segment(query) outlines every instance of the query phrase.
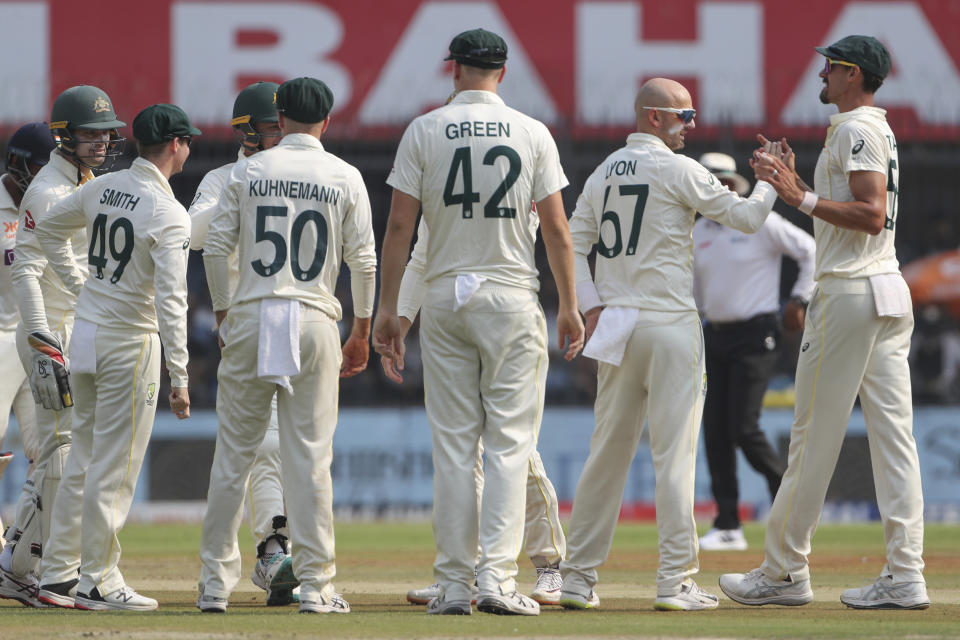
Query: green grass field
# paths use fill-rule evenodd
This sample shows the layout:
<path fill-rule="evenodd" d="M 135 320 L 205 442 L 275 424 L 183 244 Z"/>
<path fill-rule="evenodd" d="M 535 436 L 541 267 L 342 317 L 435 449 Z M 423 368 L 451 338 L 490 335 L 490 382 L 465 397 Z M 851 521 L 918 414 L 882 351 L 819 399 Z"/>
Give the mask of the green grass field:
<path fill-rule="evenodd" d="M 295 607 L 266 608 L 263 594 L 246 577 L 252 566 L 252 544 L 247 529 L 241 531 L 245 573 L 225 615 L 200 614 L 195 607 L 200 529 L 195 525 L 131 525 L 122 532 L 123 556 L 121 567 L 130 586 L 161 601 L 159 610 L 150 613 L 31 610 L 9 600 L 0 600 L 0 638 L 229 638 L 351 637 L 376 638 L 467 637 L 471 638 L 572 637 L 677 637 L 810 638 L 815 637 L 960 638 L 960 526 L 930 525 L 926 531 L 926 576 L 933 605 L 926 611 L 859 611 L 847 609 L 838 601 L 841 590 L 870 582 L 884 565 L 881 524 L 823 526 L 815 536 L 811 558 L 815 601 L 804 607 L 742 607 L 723 597 L 716 611 L 663 613 L 652 611 L 657 560 L 656 531 L 652 525 L 623 524 L 619 527 L 610 559 L 600 572 L 601 610 L 574 612 L 546 606 L 538 618 L 502 617 L 476 613 L 470 617 L 427 617 L 423 607 L 405 603 L 405 590 L 432 582 L 433 546 L 429 523 L 344 523 L 337 526 L 338 572 L 337 585 L 351 604 L 351 615 L 299 616 Z M 760 564 L 763 530 L 758 524 L 745 527 L 751 549 L 745 552 L 702 553 L 699 583 L 718 595 L 717 578 L 723 572 L 748 570 Z M 520 585 L 529 593 L 535 574 L 526 559 L 521 560 Z"/>

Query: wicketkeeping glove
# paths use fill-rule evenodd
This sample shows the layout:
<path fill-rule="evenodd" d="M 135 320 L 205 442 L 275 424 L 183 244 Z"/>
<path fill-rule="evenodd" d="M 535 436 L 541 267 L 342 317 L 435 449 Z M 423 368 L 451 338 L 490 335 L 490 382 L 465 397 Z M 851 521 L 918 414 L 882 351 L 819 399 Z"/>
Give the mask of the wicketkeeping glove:
<path fill-rule="evenodd" d="M 33 364 L 30 377 L 30 385 L 35 401 L 50 410 L 59 410 L 73 405 L 69 376 L 69 362 L 65 356 L 59 339 L 50 332 L 35 332 L 28 335 L 28 343 L 33 350 Z"/>

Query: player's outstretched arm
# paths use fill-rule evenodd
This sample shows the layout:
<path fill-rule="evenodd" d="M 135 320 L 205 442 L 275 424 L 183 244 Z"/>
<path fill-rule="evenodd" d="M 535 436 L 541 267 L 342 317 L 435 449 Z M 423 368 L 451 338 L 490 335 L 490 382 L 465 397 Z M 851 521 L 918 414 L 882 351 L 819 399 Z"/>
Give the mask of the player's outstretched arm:
<path fill-rule="evenodd" d="M 561 350 L 568 344 L 564 358 L 571 361 L 583 347 L 584 339 L 584 327 L 577 308 L 577 298 L 575 290 L 573 244 L 560 193 L 556 192 L 536 203 L 549 264 L 555 279 L 559 296 L 559 303 L 557 324 L 558 330 L 558 345 Z"/>
<path fill-rule="evenodd" d="M 369 344 L 371 328 L 371 318 L 355 318 L 350 335 L 342 348 L 342 363 L 340 373 L 340 378 L 347 378 L 358 374 L 366 368 L 369 356 Z"/>

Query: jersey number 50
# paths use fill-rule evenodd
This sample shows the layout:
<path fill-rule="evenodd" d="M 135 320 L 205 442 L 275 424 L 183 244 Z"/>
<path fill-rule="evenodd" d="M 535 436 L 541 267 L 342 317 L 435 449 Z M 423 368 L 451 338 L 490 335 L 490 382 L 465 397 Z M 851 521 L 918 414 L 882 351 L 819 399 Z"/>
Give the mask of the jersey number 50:
<path fill-rule="evenodd" d="M 294 277 L 300 281 L 308 281 L 314 279 L 322 270 L 326 256 L 328 240 L 328 228 L 326 220 L 318 210 L 307 210 L 300 213 L 294 220 L 290 231 L 291 269 Z M 261 258 L 251 262 L 254 272 L 263 277 L 269 277 L 277 273 L 285 264 L 288 251 L 285 236 L 278 232 L 266 230 L 266 217 L 286 217 L 288 213 L 288 206 L 257 206 L 256 219 L 255 242 L 267 241 L 274 245 L 275 253 L 273 261 L 266 265 Z M 302 235 L 307 224 L 312 222 L 316 228 L 317 242 L 310 265 L 303 270 L 300 260 L 300 254 Z"/>

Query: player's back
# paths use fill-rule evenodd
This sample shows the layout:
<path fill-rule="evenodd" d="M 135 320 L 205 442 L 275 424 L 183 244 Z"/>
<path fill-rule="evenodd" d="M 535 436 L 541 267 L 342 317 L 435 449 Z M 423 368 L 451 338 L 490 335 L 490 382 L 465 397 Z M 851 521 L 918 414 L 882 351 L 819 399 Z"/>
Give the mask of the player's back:
<path fill-rule="evenodd" d="M 425 281 L 462 274 L 472 273 L 500 283 L 538 290 L 539 284 L 534 258 L 537 218 L 530 205 L 560 190 L 567 185 L 552 136 L 543 124 L 505 105 L 496 94 L 486 91 L 463 91 L 449 104 L 413 120 L 405 133 L 397 154 L 397 160 L 388 182 L 391 186 L 420 200 L 431 239 L 427 253 Z"/>
<path fill-rule="evenodd" d="M 239 238 L 237 244 L 239 259 L 239 282 L 231 304 L 271 297 L 291 298 L 321 309 L 338 321 L 341 316 L 341 306 L 334 294 L 341 261 L 363 253 L 375 264 L 369 202 L 363 180 L 356 168 L 324 150 L 318 139 L 306 134 L 287 134 L 279 145 L 237 163 L 231 175 L 218 209 L 227 203 L 239 212 Z M 205 250 L 230 255 L 231 247 L 222 245 L 223 236 L 217 237 L 221 211 L 216 211 Z"/>
<path fill-rule="evenodd" d="M 692 231 L 695 219 L 695 209 L 683 199 L 681 182 L 688 180 L 687 171 L 692 160 L 674 153 L 657 138 L 648 134 L 631 134 L 627 145 L 608 156 L 588 179 L 574 216 L 591 215 L 599 229 L 596 264 L 596 285 L 605 304 L 663 311 L 694 311 L 692 257 Z M 579 232 L 579 224 L 572 221 L 571 226 L 575 238 Z"/>
<path fill-rule="evenodd" d="M 129 169 L 106 175 L 83 187 L 82 202 L 89 242 L 87 258 L 88 274 L 77 304 L 76 317 L 104 326 L 150 331 L 158 330 L 155 302 L 155 273 L 172 265 L 156 264 L 164 249 L 177 248 L 184 255 L 189 245 L 190 223 L 186 211 L 174 197 L 165 178 L 152 162 L 138 157 Z M 185 277 L 185 268 L 181 275 L 174 270 L 163 275 L 172 279 Z"/>

